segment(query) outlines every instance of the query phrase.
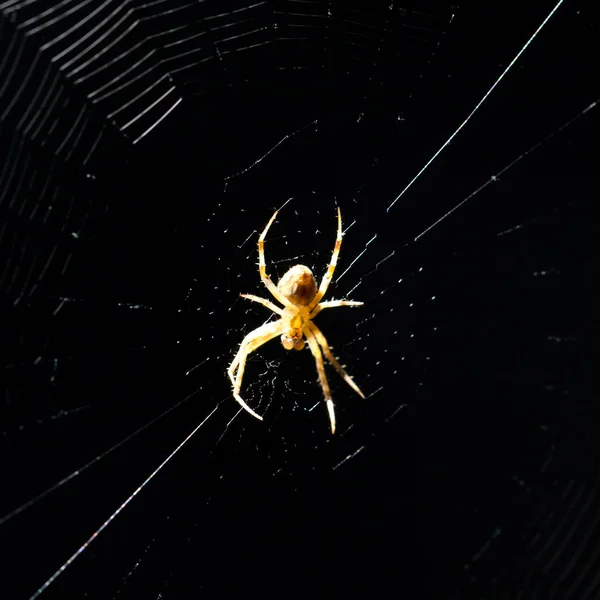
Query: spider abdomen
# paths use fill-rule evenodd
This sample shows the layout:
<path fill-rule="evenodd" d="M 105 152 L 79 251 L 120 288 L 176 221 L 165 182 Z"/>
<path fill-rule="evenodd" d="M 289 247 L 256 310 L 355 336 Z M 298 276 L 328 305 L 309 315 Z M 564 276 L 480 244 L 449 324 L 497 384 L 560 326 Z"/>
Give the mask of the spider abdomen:
<path fill-rule="evenodd" d="M 277 284 L 277 288 L 290 302 L 296 306 L 306 306 L 313 300 L 317 292 L 317 285 L 311 270 L 307 267 L 303 265 L 295 265 L 288 270 L 282 277 Z"/>

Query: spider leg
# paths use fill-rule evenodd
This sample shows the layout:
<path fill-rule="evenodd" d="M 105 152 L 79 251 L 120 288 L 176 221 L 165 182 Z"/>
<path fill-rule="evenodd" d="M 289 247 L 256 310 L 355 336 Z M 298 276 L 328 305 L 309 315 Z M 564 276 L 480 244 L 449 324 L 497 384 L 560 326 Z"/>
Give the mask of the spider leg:
<path fill-rule="evenodd" d="M 308 306 L 310 312 L 320 301 L 325 294 L 332 279 L 337 263 L 338 256 L 340 251 L 342 240 L 342 231 L 341 212 L 338 206 L 338 227 L 336 239 L 329 267 L 320 284 L 319 289 L 315 297 Z"/>
<path fill-rule="evenodd" d="M 329 308 L 347 306 L 361 306 L 365 303 L 359 301 L 339 300 L 333 301 L 328 301 L 318 304 L 310 314 L 310 319 L 314 318 L 321 310 L 325 308 Z"/>
<path fill-rule="evenodd" d="M 325 337 L 318 327 L 313 322 L 309 321 L 307 324 L 308 329 L 313 333 L 329 362 L 333 365 L 340 375 L 355 392 L 364 399 L 365 396 L 353 380 L 335 358 L 332 353 Z"/>
<path fill-rule="evenodd" d="M 276 286 L 272 281 L 270 277 L 266 272 L 266 266 L 264 252 L 264 243 L 266 235 L 270 227 L 279 212 L 275 211 L 259 238 L 258 244 L 259 262 L 259 269 L 261 280 L 273 296 L 282 304 L 287 307 L 292 306 L 292 305 L 279 291 Z"/>
<path fill-rule="evenodd" d="M 241 297 L 252 301 L 257 302 L 263 305 L 274 312 L 280 315 L 283 315 L 283 310 L 268 300 L 254 295 L 246 294 L 240 294 Z"/>
<path fill-rule="evenodd" d="M 311 352 L 314 356 L 321 386 L 324 394 L 331 425 L 332 434 L 335 434 L 336 424 L 334 406 L 328 381 L 326 376 L 322 354 L 317 340 L 310 329 L 305 329 L 304 332 L 308 342 Z"/>
<path fill-rule="evenodd" d="M 233 395 L 237 402 L 248 412 L 257 419 L 262 420 L 262 417 L 257 414 L 246 404 L 239 394 L 246 363 L 247 356 L 259 347 L 272 339 L 282 332 L 282 321 L 278 321 L 264 324 L 247 334 L 243 340 L 237 353 L 228 370 L 228 374 L 233 385 Z"/>

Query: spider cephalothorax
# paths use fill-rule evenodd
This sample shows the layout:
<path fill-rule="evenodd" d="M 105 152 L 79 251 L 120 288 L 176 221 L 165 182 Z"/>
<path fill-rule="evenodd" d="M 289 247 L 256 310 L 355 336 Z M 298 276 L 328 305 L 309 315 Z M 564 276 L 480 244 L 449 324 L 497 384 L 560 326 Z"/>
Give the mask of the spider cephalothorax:
<path fill-rule="evenodd" d="M 258 244 L 259 258 L 259 270 L 262 281 L 271 293 L 283 306 L 282 308 L 263 298 L 246 294 L 240 294 L 245 298 L 262 304 L 280 316 L 277 321 L 266 323 L 249 333 L 242 342 L 239 350 L 229 368 L 228 372 L 234 388 L 233 393 L 236 400 L 241 406 L 256 418 L 262 420 L 245 402 L 239 394 L 247 356 L 263 344 L 281 334 L 281 343 L 286 350 L 302 350 L 305 345 L 305 338 L 315 359 L 321 385 L 324 393 L 333 434 L 336 426 L 333 401 L 323 365 L 323 354 L 352 388 L 364 399 L 363 393 L 333 356 L 327 341 L 322 333 L 312 320 L 323 308 L 346 306 L 361 306 L 362 302 L 343 300 L 320 302 L 330 284 L 336 265 L 341 246 L 342 236 L 341 214 L 338 207 L 338 230 L 334 249 L 329 267 L 318 288 L 312 271 L 304 265 L 295 265 L 286 272 L 276 286 L 267 274 L 264 256 L 264 242 L 267 232 L 277 215 L 277 210 L 273 215 L 259 238 Z"/>

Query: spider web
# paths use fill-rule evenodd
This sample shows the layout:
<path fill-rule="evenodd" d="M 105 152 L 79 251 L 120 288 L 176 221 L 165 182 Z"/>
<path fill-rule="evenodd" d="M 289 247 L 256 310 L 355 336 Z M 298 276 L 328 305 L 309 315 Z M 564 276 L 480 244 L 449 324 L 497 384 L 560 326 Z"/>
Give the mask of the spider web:
<path fill-rule="evenodd" d="M 587 2 L 567 1 L 509 11 L 506 3 L 485 10 L 431 3 L 233 2 L 62 2 L 0 1 L 0 237 L 4 323 L 0 537 L 7 566 L 0 588 L 9 597 L 184 597 L 256 590 L 273 595 L 292 580 L 300 593 L 421 589 L 420 598 L 587 597 L 597 596 L 594 505 L 598 502 L 594 355 L 597 339 L 597 225 L 589 208 L 598 191 L 596 136 L 598 88 L 593 77 L 596 17 Z M 345 232 L 340 261 L 327 297 L 362 300 L 364 307 L 325 310 L 316 321 L 368 399 L 362 400 L 329 368 L 339 430 L 332 439 L 312 354 L 284 352 L 276 341 L 262 347 L 249 358 L 241 395 L 264 419 L 263 423 L 238 410 L 225 371 L 244 335 L 271 317 L 265 308 L 239 298 L 240 292 L 269 297 L 258 277 L 256 240 L 273 211 L 284 204 L 265 244 L 268 270 L 275 280 L 294 264 L 307 264 L 320 278 L 327 267 L 335 237 L 336 205 L 341 207 Z"/>

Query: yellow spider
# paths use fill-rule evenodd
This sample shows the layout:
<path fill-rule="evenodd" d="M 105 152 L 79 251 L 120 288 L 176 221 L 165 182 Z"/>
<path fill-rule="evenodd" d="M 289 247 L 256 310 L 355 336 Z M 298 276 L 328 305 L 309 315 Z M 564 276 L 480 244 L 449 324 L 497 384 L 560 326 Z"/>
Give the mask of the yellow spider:
<path fill-rule="evenodd" d="M 332 354 L 326 338 L 312 320 L 322 309 L 343 306 L 362 306 L 363 302 L 343 300 L 320 302 L 327 290 L 333 276 L 342 242 L 342 226 L 340 209 L 338 207 L 338 227 L 336 240 L 330 264 L 317 291 L 316 281 L 310 269 L 303 265 L 295 265 L 286 272 L 276 286 L 266 272 L 264 253 L 264 242 L 267 232 L 279 212 L 274 213 L 259 238 L 258 245 L 260 275 L 263 282 L 272 295 L 283 305 L 283 309 L 266 299 L 248 294 L 239 294 L 244 298 L 260 303 L 281 317 L 276 321 L 266 323 L 250 332 L 243 340 L 237 353 L 228 370 L 233 387 L 234 398 L 245 410 L 258 419 L 263 419 L 250 408 L 240 396 L 240 391 L 247 357 L 252 351 L 281 334 L 281 343 L 286 350 L 302 350 L 305 344 L 304 335 L 315 360 L 318 373 L 328 410 L 332 433 L 335 433 L 336 422 L 332 398 L 323 363 L 322 352 L 347 383 L 364 399 L 365 396 Z"/>

